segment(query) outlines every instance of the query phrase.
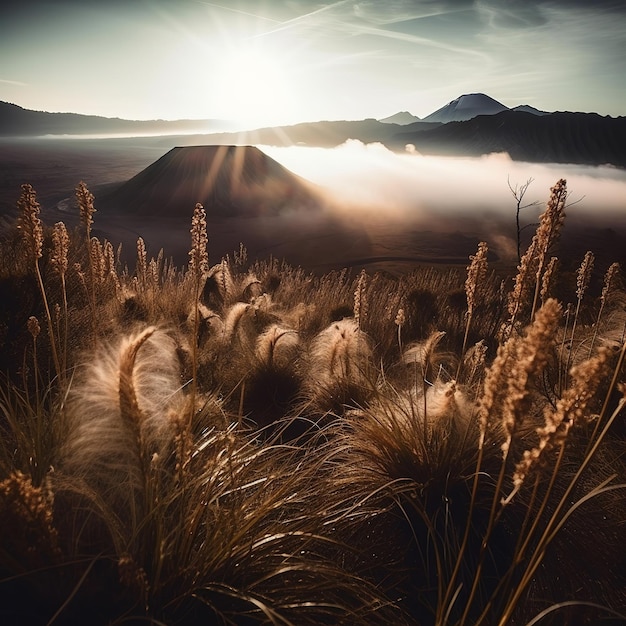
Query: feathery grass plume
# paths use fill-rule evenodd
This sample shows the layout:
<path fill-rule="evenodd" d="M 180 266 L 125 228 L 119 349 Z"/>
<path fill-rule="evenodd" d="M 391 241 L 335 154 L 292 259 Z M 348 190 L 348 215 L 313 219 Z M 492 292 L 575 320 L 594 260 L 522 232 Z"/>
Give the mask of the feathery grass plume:
<path fill-rule="evenodd" d="M 198 314 L 200 322 L 197 340 L 199 348 L 210 338 L 217 338 L 222 339 L 224 334 L 224 324 L 221 318 L 218 314 L 201 303 L 197 304 L 198 312 L 190 311 L 186 321 L 189 328 L 193 331 L 194 322 Z"/>
<path fill-rule="evenodd" d="M 474 389 L 476 393 L 479 393 L 479 385 L 483 380 L 485 372 L 486 356 L 488 348 L 483 339 L 481 340 L 468 349 L 464 356 L 463 361 L 464 382 L 468 389 Z"/>
<path fill-rule="evenodd" d="M 224 319 L 223 338 L 225 343 L 230 343 L 233 347 L 237 347 L 252 354 L 254 350 L 254 345 L 256 338 L 256 329 L 254 323 L 256 312 L 254 305 L 241 302 L 237 302 L 230 307 L 227 312 Z"/>
<path fill-rule="evenodd" d="M 142 237 L 138 237 L 136 244 L 137 250 L 136 273 L 139 285 L 142 291 L 146 288 L 147 282 L 147 253 L 144 241 Z"/>
<path fill-rule="evenodd" d="M 205 283 L 203 287 L 202 298 L 203 303 L 210 307 L 224 307 L 234 299 L 235 293 L 235 287 L 233 278 L 228 265 L 223 258 L 220 263 L 213 266 L 209 269 Z"/>
<path fill-rule="evenodd" d="M 206 218 L 206 213 L 201 203 L 196 203 L 192 217 L 191 238 L 191 248 L 189 252 L 190 261 L 189 268 L 195 282 L 199 283 L 204 280 L 208 271 L 208 253 L 207 248 L 208 242 Z"/>
<path fill-rule="evenodd" d="M 471 323 L 476 305 L 482 291 L 487 274 L 487 263 L 488 247 L 486 242 L 480 242 L 476 255 L 470 255 L 470 264 L 467 268 L 467 277 L 465 283 L 465 290 L 467 302 L 466 323 L 464 337 L 456 377 L 458 380 L 460 373 L 460 369 L 463 362 L 462 360 L 465 353 Z"/>
<path fill-rule="evenodd" d="M 571 515 L 584 503 L 602 494 L 617 489 L 624 489 L 625 484 L 612 484 L 617 475 L 613 475 L 585 491 L 578 500 L 574 494 L 582 476 L 589 467 L 616 418 L 624 408 L 625 398 L 621 398 L 612 414 L 602 425 L 601 433 L 599 428 L 607 410 L 609 396 L 614 389 L 626 354 L 626 345 L 621 351 L 600 415 L 587 417 L 586 412 L 597 391 L 599 384 L 605 380 L 609 371 L 607 360 L 609 350 L 602 350 L 595 356 L 571 370 L 572 383 L 558 401 L 554 410 L 547 409 L 545 413 L 545 426 L 538 429 L 539 443 L 537 447 L 525 453 L 517 467 L 514 478 L 516 482 L 512 493 L 505 502 L 509 501 L 532 470 L 543 461 L 546 451 L 557 449 L 556 463 L 551 467 L 551 479 L 546 498 L 554 493 L 552 488 L 563 464 L 563 449 L 570 429 L 579 421 L 596 420 L 596 427 L 573 474 L 568 475 L 564 491 L 554 496 L 546 524 L 542 527 L 537 527 L 538 516 L 528 532 L 528 536 L 520 549 L 522 553 L 528 547 L 530 538 L 536 531 L 538 535 L 521 576 L 508 600 L 499 622 L 502 626 L 507 623 L 525 591 L 530 584 L 543 561 L 546 551 Z"/>
<path fill-rule="evenodd" d="M 501 447 L 506 456 L 511 441 L 516 430 L 530 407 L 531 402 L 529 383 L 543 372 L 548 363 L 553 356 L 556 334 L 561 317 L 561 306 L 555 299 L 549 299 L 537 312 L 524 337 L 516 341 L 515 350 L 510 367 L 506 394 L 502 408 L 501 418 L 506 438 Z"/>
<path fill-rule="evenodd" d="M 189 272 L 193 291 L 194 313 L 195 317 L 194 322 L 191 361 L 192 369 L 191 392 L 192 399 L 195 399 L 197 387 L 197 354 L 198 336 L 200 320 L 197 307 L 195 303 L 199 302 L 202 289 L 205 283 L 208 270 L 208 252 L 207 248 L 208 242 L 206 218 L 206 213 L 201 203 L 196 203 L 191 224 L 191 248 L 189 252 Z"/>
<path fill-rule="evenodd" d="M 64 374 L 58 354 L 57 346 L 49 304 L 38 260 L 42 257 L 43 239 L 43 226 L 39 217 L 40 205 L 36 199 L 36 194 L 32 186 L 24 183 L 21 187 L 22 191 L 17 203 L 19 213 L 17 227 L 22 234 L 22 238 L 25 244 L 28 262 L 33 264 L 45 311 L 48 330 L 48 334 L 55 370 L 60 380 L 64 381 Z"/>
<path fill-rule="evenodd" d="M 322 402 L 349 401 L 351 394 L 361 395 L 370 388 L 370 372 L 372 365 L 372 351 L 368 338 L 359 328 L 354 319 L 344 318 L 343 320 L 335 322 L 318 334 L 311 343 L 308 373 L 308 386 L 313 397 Z"/>
<path fill-rule="evenodd" d="M 376 557 L 387 564 L 379 584 L 383 589 L 391 585 L 390 593 L 408 604 L 415 623 L 447 623 L 443 620 L 435 622 L 436 602 L 444 596 L 441 589 L 452 567 L 464 521 L 476 512 L 467 509 L 468 495 L 467 483 L 475 468 L 476 423 L 473 417 L 475 406 L 454 382 L 438 382 L 426 391 L 426 399 L 416 387 L 408 391 L 395 390 L 391 387 L 378 389 L 366 407 L 348 413 L 347 419 L 333 426 L 341 429 L 333 447 L 338 471 L 332 479 L 337 483 L 344 483 L 355 503 L 349 510 L 351 519 L 345 520 Z M 398 574 L 402 578 L 391 583 Z"/>
<path fill-rule="evenodd" d="M 558 264 L 558 257 L 551 257 L 545 272 L 542 278 L 540 295 L 541 297 L 541 305 L 545 304 L 546 300 L 550 297 L 556 277 L 556 271 Z"/>
<path fill-rule="evenodd" d="M 402 355 L 402 364 L 411 366 L 413 378 L 412 383 L 421 385 L 422 381 L 429 383 L 437 379 L 442 371 L 451 368 L 456 358 L 454 355 L 437 351 L 437 347 L 446 334 L 444 331 L 435 331 L 428 336 L 424 341 L 417 342 L 413 342 L 407 346 Z"/>
<path fill-rule="evenodd" d="M 354 313 L 354 319 L 359 329 L 363 330 L 363 325 L 367 317 L 368 305 L 366 296 L 367 280 L 367 275 L 364 269 L 360 272 L 354 295 L 354 305 L 353 309 Z"/>
<path fill-rule="evenodd" d="M 43 227 L 39 217 L 40 211 L 40 205 L 36 199 L 36 192 L 30 184 L 23 184 L 21 187 L 21 194 L 18 200 L 17 205 L 19 212 L 17 227 L 21 232 L 29 262 L 36 261 L 42 257 L 43 239 Z"/>
<path fill-rule="evenodd" d="M 105 267 L 105 260 L 103 247 L 100 241 L 97 237 L 92 237 L 90 241 L 90 265 L 92 269 L 92 278 L 94 282 L 94 287 L 96 286 L 100 287 L 104 282 L 106 276 Z"/>
<path fill-rule="evenodd" d="M 615 288 L 615 284 L 617 280 L 620 270 L 620 264 L 616 262 L 611 264 L 605 274 L 600 301 L 600 306 L 594 327 L 594 331 L 590 345 L 588 357 L 591 356 L 598 334 L 600 324 L 605 307 L 609 296 Z"/>
<path fill-rule="evenodd" d="M 509 294 L 508 309 L 510 316 L 509 326 L 513 329 L 524 313 L 528 303 L 531 303 L 529 321 L 533 317 L 537 306 L 542 277 L 546 262 L 547 256 L 558 240 L 565 217 L 565 205 L 567 198 L 567 187 L 565 179 L 561 179 L 550 189 L 550 195 L 545 211 L 540 217 L 539 225 L 529 247 L 523 256 L 517 274 L 513 291 Z"/>
<path fill-rule="evenodd" d="M 590 282 L 594 264 L 595 257 L 591 251 L 587 251 L 583 260 L 577 272 L 577 298 L 580 302 L 583 299 Z"/>
<path fill-rule="evenodd" d="M 569 343 L 570 348 L 564 370 L 564 378 L 567 385 L 568 374 L 571 366 L 575 351 L 574 344 L 575 336 L 581 305 L 590 282 L 594 264 L 595 257 L 591 251 L 587 251 L 583 260 L 577 272 L 576 292 L 577 298 L 577 302 L 571 329 Z"/>
<path fill-rule="evenodd" d="M 64 372 L 67 367 L 67 358 L 68 326 L 69 322 L 68 317 L 68 305 L 66 283 L 66 275 L 68 268 L 68 253 L 70 245 L 70 239 L 66 228 L 64 222 L 58 222 L 53 226 L 52 237 L 53 248 L 50 260 L 51 265 L 60 278 L 63 303 L 63 332 L 59 339 L 59 343 L 61 350 L 61 365 Z"/>
<path fill-rule="evenodd" d="M 80 215 L 80 219 L 85 235 L 87 243 L 91 240 L 91 228 L 94 222 L 93 215 L 96 211 L 94 204 L 95 199 L 92 193 L 88 189 L 85 183 L 81 181 L 75 190 L 75 193 L 79 207 Z"/>
<path fill-rule="evenodd" d="M 174 340 L 164 331 L 149 327 L 143 331 L 119 338 L 116 343 L 102 347 L 79 369 L 67 399 L 66 420 L 67 429 L 66 440 L 62 448 L 62 467 L 66 473 L 84 478 L 88 483 L 100 486 L 103 495 L 127 504 L 143 489 L 145 482 L 145 459 L 156 453 L 162 457 L 171 443 L 173 436 L 170 412 L 185 406 L 185 399 L 180 386 L 180 368 Z"/>
<path fill-rule="evenodd" d="M 436 437 L 448 437 L 452 429 L 460 435 L 466 432 L 477 406 L 469 400 L 464 389 L 453 381 L 444 382 L 439 380 L 427 386 L 424 393 L 420 387 L 414 386 L 405 391 L 390 390 L 389 394 L 381 394 L 374 397 L 366 411 L 391 430 L 396 430 L 413 443 L 413 452 L 420 461 L 427 462 L 429 455 L 429 447 Z"/>
<path fill-rule="evenodd" d="M 117 272 L 117 262 L 114 249 L 112 243 L 106 239 L 103 246 L 104 258 L 105 280 L 108 284 L 113 286 L 114 292 L 118 298 L 122 291 L 122 287 Z"/>
<path fill-rule="evenodd" d="M 299 339 L 298 334 L 295 330 L 283 327 L 277 324 L 273 324 L 257 337 L 255 351 L 256 358 L 261 365 L 267 368 L 274 369 L 284 369 L 290 366 L 293 362 L 296 356 L 299 345 Z"/>
<path fill-rule="evenodd" d="M 601 348 L 597 355 L 572 368 L 570 374 L 572 381 L 571 385 L 556 402 L 556 408 L 548 407 L 544 409 L 544 425 L 536 429 L 539 440 L 537 446 L 529 450 L 524 451 L 522 459 L 516 464 L 513 479 L 514 489 L 504 502 L 510 502 L 532 470 L 544 459 L 547 453 L 564 445 L 570 429 L 582 420 L 588 422 L 593 420 L 597 417 L 586 413 L 588 405 L 593 399 L 599 386 L 607 377 L 610 373 L 609 366 L 609 349 Z M 556 472 L 559 468 L 553 468 L 551 472 Z"/>
<path fill-rule="evenodd" d="M 70 243 L 69 236 L 65 225 L 62 221 L 55 223 L 52 233 L 52 240 L 53 248 L 50 260 L 51 265 L 55 271 L 60 277 L 64 278 L 68 268 L 68 254 Z"/>
<path fill-rule="evenodd" d="M 241 281 L 240 289 L 242 298 L 246 301 L 249 302 L 263 294 L 263 288 L 261 282 L 254 273 L 248 272 Z"/>
<path fill-rule="evenodd" d="M 504 437 L 501 446 L 503 457 L 496 480 L 487 524 L 479 551 L 469 593 L 464 600 L 465 606 L 460 624 L 466 622 L 481 584 L 488 549 L 496 524 L 509 453 L 514 436 L 518 433 L 532 405 L 532 383 L 544 370 L 553 354 L 556 333 L 561 315 L 561 308 L 557 300 L 549 299 L 537 312 L 523 336 L 512 335 L 499 347 L 496 358 L 487 373 L 478 409 L 479 438 L 477 459 L 470 500 L 469 510 L 473 511 L 478 495 L 479 474 L 484 471 L 483 462 L 485 451 L 485 442 L 489 434 L 501 431 Z M 454 599 L 454 591 L 471 531 L 471 516 L 468 516 L 464 535 L 459 548 L 453 572 L 447 585 L 442 606 L 444 611 Z"/>
<path fill-rule="evenodd" d="M 87 290 L 91 310 L 92 330 L 92 340 L 94 347 L 96 342 L 98 324 L 96 310 L 96 267 L 94 263 L 91 229 L 93 224 L 93 215 L 96 210 L 94 204 L 94 196 L 88 189 L 85 183 L 81 181 L 75 190 L 76 198 L 79 206 L 80 220 L 85 237 L 85 241 L 88 252 L 89 266 L 88 280 L 82 280 Z"/>

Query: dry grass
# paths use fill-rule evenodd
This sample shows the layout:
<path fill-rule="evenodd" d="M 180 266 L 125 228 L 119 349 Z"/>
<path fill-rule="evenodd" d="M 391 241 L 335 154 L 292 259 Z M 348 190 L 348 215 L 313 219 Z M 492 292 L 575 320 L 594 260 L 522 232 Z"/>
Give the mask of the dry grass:
<path fill-rule="evenodd" d="M 83 225 L 77 230 L 42 225 L 33 188 L 22 189 L 20 229 L 0 242 L 0 288 L 13 297 L 1 316 L 3 380 L 0 397 L 0 616 L 8 623 L 89 623 L 360 624 L 568 624 L 621 623 L 626 617 L 626 567 L 619 548 L 626 543 L 626 512 L 623 410 L 626 300 L 616 263 L 606 272 L 603 285 L 593 285 L 591 254 L 570 281 L 572 293 L 560 302 L 553 297 L 559 270 L 554 256 L 567 195 L 565 181 L 559 181 L 517 275 L 504 280 L 489 271 L 485 242 L 470 259 L 467 275 L 452 268 L 420 268 L 400 277 L 344 271 L 315 276 L 272 259 L 249 265 L 244 247 L 210 267 L 202 206 L 194 211 L 189 268 L 174 268 L 162 252 L 152 259 L 139 239 L 135 268 L 124 267 L 112 244 L 91 236 L 96 202 L 84 184 L 76 190 Z"/>

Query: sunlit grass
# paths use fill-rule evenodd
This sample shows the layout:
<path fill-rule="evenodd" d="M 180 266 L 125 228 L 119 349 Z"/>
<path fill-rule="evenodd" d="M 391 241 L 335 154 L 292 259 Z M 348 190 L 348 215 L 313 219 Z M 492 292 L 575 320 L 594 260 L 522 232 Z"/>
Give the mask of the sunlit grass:
<path fill-rule="evenodd" d="M 111 243 L 92 236 L 95 201 L 83 184 L 77 190 L 83 225 L 75 232 L 39 223 L 34 190 L 24 189 L 20 232 L 8 233 L 0 245 L 2 287 L 25 286 L 0 321 L 3 339 L 0 407 L 0 615 L 10 623 L 88 623 L 363 624 L 591 624 L 606 618 L 617 624 L 626 612 L 626 576 L 620 550 L 626 541 L 626 508 L 623 412 L 625 300 L 618 265 L 610 266 L 594 300 L 590 256 L 584 258 L 568 302 L 554 299 L 556 264 L 550 260 L 563 220 L 557 210 L 567 189 L 561 180 L 551 191 L 547 211 L 516 275 L 503 282 L 488 267 L 485 243 L 470 260 L 468 274 L 449 268 L 419 268 L 399 278 L 344 271 L 315 276 L 274 260 L 249 263 L 244 247 L 210 265 L 202 206 L 195 209 L 189 268 L 175 268 L 162 253 L 150 260 L 140 239 L 135 268 L 123 267 Z M 28 254 L 16 255 L 20 239 Z"/>

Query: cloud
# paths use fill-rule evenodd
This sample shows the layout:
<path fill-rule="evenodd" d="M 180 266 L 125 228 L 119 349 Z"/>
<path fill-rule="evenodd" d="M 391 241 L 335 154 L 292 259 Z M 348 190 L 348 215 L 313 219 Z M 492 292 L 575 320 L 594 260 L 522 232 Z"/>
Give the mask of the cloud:
<path fill-rule="evenodd" d="M 515 253 L 515 201 L 508 187 L 507 180 L 514 186 L 533 178 L 524 202 L 537 202 L 537 206 L 525 210 L 522 215 L 524 223 L 534 222 L 543 210 L 551 188 L 560 177 L 567 179 L 571 205 L 568 211 L 568 220 L 575 224 L 590 223 L 596 228 L 626 227 L 624 216 L 626 192 L 626 172 L 615 168 L 515 162 L 506 154 L 493 154 L 478 158 L 424 156 L 410 150 L 405 153 L 393 153 L 380 144 L 365 144 L 355 140 L 351 140 L 334 149 L 299 147 L 284 148 L 262 147 L 264 151 L 294 172 L 323 187 L 337 214 L 348 222 L 361 223 L 385 221 L 438 232 L 461 232 L 487 238 L 501 258 L 512 258 Z"/>

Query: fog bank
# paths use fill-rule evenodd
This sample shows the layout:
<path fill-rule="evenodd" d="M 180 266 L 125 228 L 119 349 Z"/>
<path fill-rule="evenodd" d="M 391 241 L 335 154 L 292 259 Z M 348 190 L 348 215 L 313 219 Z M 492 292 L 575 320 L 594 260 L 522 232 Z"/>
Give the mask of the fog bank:
<path fill-rule="evenodd" d="M 565 229 L 571 242 L 575 240 L 575 255 L 581 249 L 601 245 L 602 229 L 626 231 L 626 171 L 609 166 L 597 167 L 574 165 L 515 162 L 506 154 L 493 154 L 479 158 L 426 156 L 418 154 L 411 145 L 405 153 L 395 153 L 380 144 L 366 144 L 352 139 L 336 148 L 293 147 L 283 148 L 260 146 L 265 152 L 295 173 L 322 187 L 335 215 L 346 222 L 357 224 L 376 239 L 386 226 L 444 233 L 462 233 L 486 240 L 499 258 L 510 261 L 516 258 L 515 200 L 509 188 L 519 186 L 532 179 L 522 204 L 534 204 L 521 212 L 521 225 L 535 223 L 544 209 L 552 187 L 559 178 L 567 179 L 569 196 Z M 524 236 L 528 241 L 534 229 L 524 230 Z M 589 232 L 588 245 L 583 238 Z"/>

